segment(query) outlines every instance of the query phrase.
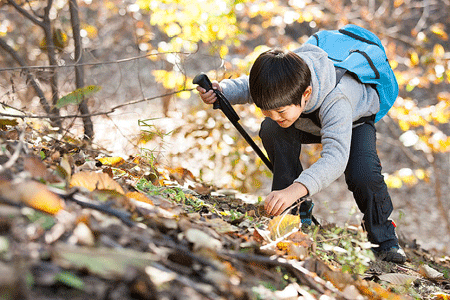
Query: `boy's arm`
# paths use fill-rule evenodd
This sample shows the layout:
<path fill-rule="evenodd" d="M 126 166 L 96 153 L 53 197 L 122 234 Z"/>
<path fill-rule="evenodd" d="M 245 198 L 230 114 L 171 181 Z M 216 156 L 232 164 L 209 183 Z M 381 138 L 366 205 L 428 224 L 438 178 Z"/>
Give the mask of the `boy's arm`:
<path fill-rule="evenodd" d="M 242 76 L 235 79 L 225 79 L 220 82 L 220 86 L 222 89 L 224 95 L 231 104 L 241 104 L 252 103 L 249 88 L 249 83 L 248 76 Z"/>
<path fill-rule="evenodd" d="M 348 161 L 350 150 L 352 131 L 352 108 L 348 100 L 343 97 L 326 107 L 321 107 L 321 113 L 320 111 L 322 126 L 321 132 L 322 136 L 322 146 L 321 157 L 312 165 L 301 173 L 295 181 L 303 184 L 308 190 L 311 196 L 326 187 L 344 173 Z"/>

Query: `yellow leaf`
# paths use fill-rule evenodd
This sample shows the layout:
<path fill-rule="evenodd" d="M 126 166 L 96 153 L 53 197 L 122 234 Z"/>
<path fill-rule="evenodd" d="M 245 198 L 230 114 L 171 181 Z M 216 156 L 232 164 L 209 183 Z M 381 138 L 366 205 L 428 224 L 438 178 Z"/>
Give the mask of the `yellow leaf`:
<path fill-rule="evenodd" d="M 150 199 L 146 196 L 143 194 L 139 192 L 129 192 L 125 194 L 127 198 L 131 198 L 141 202 L 147 203 L 153 205 L 155 205 L 154 204 L 151 199 Z"/>
<path fill-rule="evenodd" d="M 22 197 L 24 197 L 23 201 L 27 203 L 30 206 L 34 208 L 50 214 L 55 214 L 59 212 L 63 207 L 63 202 L 61 198 L 47 189 L 45 185 L 35 182 L 34 182 L 27 185 L 27 189 L 31 189 L 33 194 L 28 194 L 28 192 L 22 193 Z"/>
<path fill-rule="evenodd" d="M 398 67 L 399 63 L 395 60 L 390 60 L 389 63 L 392 69 L 394 70 Z"/>
<path fill-rule="evenodd" d="M 220 48 L 220 49 L 219 53 L 221 58 L 224 58 L 228 53 L 228 47 L 224 45 L 223 44 Z"/>
<path fill-rule="evenodd" d="M 392 175 L 387 175 L 389 176 L 385 177 L 385 182 L 389 189 L 390 188 L 401 188 L 403 184 L 401 179 L 399 177 Z"/>
<path fill-rule="evenodd" d="M 124 191 L 120 185 L 105 173 L 100 173 L 84 171 L 73 175 L 70 182 L 70 186 L 74 186 L 83 187 L 90 191 L 97 190 L 110 190 L 115 191 L 123 195 L 125 194 Z"/>
<path fill-rule="evenodd" d="M 445 55 L 445 50 L 443 46 L 439 44 L 435 44 L 433 48 L 433 55 L 438 58 L 443 58 Z"/>
<path fill-rule="evenodd" d="M 396 8 L 400 6 L 404 3 L 404 0 L 394 0 L 394 7 L 396 7 Z"/>
<path fill-rule="evenodd" d="M 102 157 L 104 158 L 99 158 L 98 161 L 100 161 L 103 165 L 116 166 L 123 164 L 125 162 L 123 158 L 121 157 Z"/>
<path fill-rule="evenodd" d="M 443 24 L 436 24 L 431 27 L 431 31 L 438 36 L 443 40 L 447 41 L 448 39 L 448 34 L 445 32 Z"/>
<path fill-rule="evenodd" d="M 44 184 L 34 181 L 25 181 L 27 182 L 13 183 L 8 182 L 0 183 L 1 196 L 14 203 L 23 203 L 26 205 L 36 209 L 53 215 L 57 213 L 62 209 L 63 209 L 64 203 L 62 199 L 54 193 L 50 192 Z"/>
<path fill-rule="evenodd" d="M 410 125 L 408 124 L 409 123 L 403 120 L 399 120 L 398 123 L 400 127 L 403 131 L 408 131 L 410 129 Z"/>
<path fill-rule="evenodd" d="M 268 227 L 268 228 L 271 233 L 271 239 L 275 239 L 284 235 L 290 232 L 294 229 L 300 227 L 300 218 L 297 214 L 296 216 L 289 214 L 285 214 L 287 215 L 282 215 L 275 217 L 269 222 Z"/>
<path fill-rule="evenodd" d="M 417 66 L 419 63 L 420 62 L 419 57 L 417 53 L 418 52 L 414 52 L 412 53 L 411 53 L 410 57 L 410 61 L 412 66 Z"/>

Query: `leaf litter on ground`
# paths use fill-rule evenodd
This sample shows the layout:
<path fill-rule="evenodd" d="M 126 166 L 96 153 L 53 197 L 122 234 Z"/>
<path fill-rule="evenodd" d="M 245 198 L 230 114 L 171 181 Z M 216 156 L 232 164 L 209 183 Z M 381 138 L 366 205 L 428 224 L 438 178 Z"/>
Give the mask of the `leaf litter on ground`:
<path fill-rule="evenodd" d="M 52 299 L 56 298 L 93 299 L 295 299 L 353 299 L 448 299 L 450 292 L 450 257 L 435 256 L 404 238 L 403 243 L 409 259 L 405 266 L 375 261 L 362 226 L 338 226 L 321 222 L 324 226 L 301 228 L 299 217 L 288 214 L 273 218 L 266 217 L 261 205 L 236 192 L 225 191 L 198 181 L 189 170 L 178 167 L 170 168 L 157 165 L 145 156 L 124 158 L 109 156 L 107 152 L 72 138 L 62 137 L 52 132 L 57 138 L 33 141 L 33 134 L 29 136 L 31 146 L 24 146 L 15 164 L 0 173 L 0 269 L 3 275 L 0 283 L 1 299 Z M 11 160 L 18 136 L 8 133 L 17 127 L 6 124 L 0 132 L 0 162 Z"/>

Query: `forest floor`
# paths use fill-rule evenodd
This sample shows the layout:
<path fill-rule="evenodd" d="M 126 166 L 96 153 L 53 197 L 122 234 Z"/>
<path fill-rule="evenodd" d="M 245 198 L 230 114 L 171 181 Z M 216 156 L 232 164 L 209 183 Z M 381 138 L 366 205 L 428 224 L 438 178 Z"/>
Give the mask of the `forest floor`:
<path fill-rule="evenodd" d="M 157 166 L 149 156 L 113 157 L 105 150 L 67 135 L 63 136 L 46 128 L 11 122 L 0 127 L 0 273 L 0 299 L 284 299 L 450 299 L 450 256 L 427 251 L 403 236 L 400 241 L 408 257 L 406 264 L 387 263 L 375 260 L 364 232 L 357 223 L 339 227 L 321 220 L 321 226 L 301 227 L 298 216 L 286 215 L 274 218 L 266 217 L 258 199 L 200 182 L 189 170 L 176 166 Z"/>

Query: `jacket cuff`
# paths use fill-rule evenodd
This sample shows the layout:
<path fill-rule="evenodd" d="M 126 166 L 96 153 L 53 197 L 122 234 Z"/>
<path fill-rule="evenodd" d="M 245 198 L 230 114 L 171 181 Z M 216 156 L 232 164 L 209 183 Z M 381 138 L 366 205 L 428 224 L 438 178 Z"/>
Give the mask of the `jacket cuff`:
<path fill-rule="evenodd" d="M 293 182 L 298 182 L 304 185 L 308 191 L 309 192 L 308 195 L 311 196 L 319 192 L 320 191 L 320 187 L 318 183 L 317 183 L 315 179 L 307 174 L 303 174 L 303 173 Z"/>

